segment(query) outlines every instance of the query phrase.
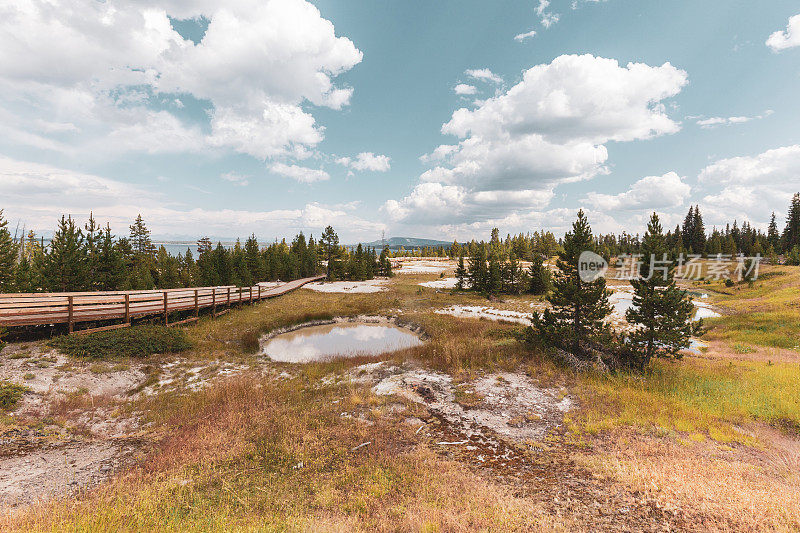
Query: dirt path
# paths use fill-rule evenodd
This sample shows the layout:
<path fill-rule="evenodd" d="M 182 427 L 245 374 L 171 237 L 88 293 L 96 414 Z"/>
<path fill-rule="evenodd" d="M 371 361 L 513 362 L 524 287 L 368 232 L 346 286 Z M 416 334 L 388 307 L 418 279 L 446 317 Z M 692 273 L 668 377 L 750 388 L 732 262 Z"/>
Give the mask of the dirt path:
<path fill-rule="evenodd" d="M 118 469 L 134 460 L 141 447 L 139 442 L 124 440 L 104 440 L 88 441 L 73 439 L 62 441 L 39 442 L 48 437 L 29 430 L 10 430 L 0 436 L 0 512 L 6 512 L 22 506 L 68 494 L 80 489 L 86 489 L 105 480 Z"/>

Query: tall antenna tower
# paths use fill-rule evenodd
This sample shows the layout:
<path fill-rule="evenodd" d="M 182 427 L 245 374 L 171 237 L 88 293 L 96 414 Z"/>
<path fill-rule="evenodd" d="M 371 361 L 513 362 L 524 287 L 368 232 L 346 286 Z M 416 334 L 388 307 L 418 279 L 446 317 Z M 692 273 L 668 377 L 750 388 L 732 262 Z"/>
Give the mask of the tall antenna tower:
<path fill-rule="evenodd" d="M 381 239 L 382 243 L 382 248 L 383 250 L 386 246 L 385 237 L 385 230 L 382 230 L 382 235 Z"/>

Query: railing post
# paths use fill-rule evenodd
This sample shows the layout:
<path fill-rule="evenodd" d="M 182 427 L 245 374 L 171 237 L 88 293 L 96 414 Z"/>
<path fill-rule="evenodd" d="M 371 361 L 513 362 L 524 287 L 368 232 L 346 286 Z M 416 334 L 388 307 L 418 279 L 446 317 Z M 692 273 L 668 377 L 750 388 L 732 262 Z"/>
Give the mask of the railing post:
<path fill-rule="evenodd" d="M 198 289 L 195 289 L 194 292 L 195 315 L 197 317 L 199 317 L 199 296 Z"/>
<path fill-rule="evenodd" d="M 227 289 L 227 305 L 230 309 L 231 299 L 231 291 L 229 286 Z"/>
<path fill-rule="evenodd" d="M 252 287 L 253 286 L 249 287 L 249 303 L 252 304 L 253 302 L 253 292 Z"/>
<path fill-rule="evenodd" d="M 212 287 L 212 315 L 215 319 L 216 317 L 216 287 Z"/>
<path fill-rule="evenodd" d="M 164 304 L 163 305 L 164 325 L 168 327 L 168 294 L 165 290 L 163 293 Z"/>
<path fill-rule="evenodd" d="M 258 300 L 259 302 L 262 298 L 261 294 L 262 288 L 262 287 L 259 283 L 258 288 Z"/>
<path fill-rule="evenodd" d="M 68 323 L 69 333 L 73 333 L 74 329 L 74 296 L 68 296 Z"/>
<path fill-rule="evenodd" d="M 124 318 L 125 323 L 130 323 L 130 295 L 126 293 L 124 297 L 125 317 Z"/>

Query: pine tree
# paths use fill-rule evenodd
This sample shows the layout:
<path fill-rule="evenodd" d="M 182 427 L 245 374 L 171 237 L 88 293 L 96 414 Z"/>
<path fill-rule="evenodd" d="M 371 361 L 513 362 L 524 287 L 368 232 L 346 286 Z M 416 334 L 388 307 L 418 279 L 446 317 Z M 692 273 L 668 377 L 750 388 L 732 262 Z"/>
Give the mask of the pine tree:
<path fill-rule="evenodd" d="M 319 242 L 322 244 L 324 256 L 327 262 L 327 278 L 332 281 L 335 277 L 336 267 L 335 263 L 338 253 L 339 241 L 339 237 L 330 225 L 325 228 Z"/>
<path fill-rule="evenodd" d="M 531 294 L 538 295 L 544 294 L 548 291 L 551 284 L 551 274 L 543 262 L 543 257 L 537 253 L 534 256 L 528 271 L 528 280 L 529 282 L 527 292 Z"/>
<path fill-rule="evenodd" d="M 788 213 L 786 226 L 783 233 L 783 248 L 788 254 L 796 246 L 800 246 L 800 193 L 796 193 L 793 197 L 791 201 Z"/>
<path fill-rule="evenodd" d="M 264 273 L 263 260 L 260 252 L 260 248 L 254 233 L 246 240 L 244 248 L 245 260 L 250 278 L 255 282 L 259 282 L 264 281 Z"/>
<path fill-rule="evenodd" d="M 231 256 L 222 244 L 219 241 L 217 245 L 211 253 L 211 270 L 210 274 L 213 280 L 210 284 L 214 286 L 223 285 L 228 285 L 232 284 L 233 278 L 233 272 L 231 261 Z"/>
<path fill-rule="evenodd" d="M 181 268 L 180 277 L 182 286 L 187 287 L 194 287 L 198 285 L 199 271 L 190 248 L 187 248 L 186 252 L 183 256 L 181 262 Z"/>
<path fill-rule="evenodd" d="M 99 268 L 99 251 L 102 235 L 102 231 L 98 225 L 91 212 L 90 213 L 89 222 L 84 226 L 85 234 L 85 238 L 84 242 L 86 258 L 86 264 L 88 284 L 88 288 L 95 290 L 99 290 L 99 284 L 97 280 L 97 272 Z"/>
<path fill-rule="evenodd" d="M 101 290 L 107 291 L 121 289 L 125 275 L 124 268 L 125 270 L 124 260 L 121 253 L 114 242 L 114 236 L 112 235 L 110 225 L 103 230 L 99 245 L 96 273 L 96 285 Z"/>
<path fill-rule="evenodd" d="M 154 258 L 156 252 L 156 248 L 152 242 L 150 232 L 143 220 L 142 215 L 138 215 L 133 225 L 130 226 L 130 241 L 135 254 L 141 258 Z"/>
<path fill-rule="evenodd" d="M 582 252 L 595 250 L 591 228 L 582 210 L 579 210 L 571 231 L 566 234 L 563 243 L 563 250 L 558 254 L 557 271 L 552 289 L 547 298 L 553 309 L 546 309 L 542 315 L 534 314 L 534 325 L 542 339 L 549 345 L 563 347 L 570 350 L 578 357 L 586 357 L 585 343 L 608 333 L 608 327 L 603 321 L 611 312 L 605 278 L 599 277 L 592 281 L 584 281 L 579 274 L 579 258 Z"/>
<path fill-rule="evenodd" d="M 705 254 L 706 240 L 705 228 L 704 226 L 702 217 L 700 213 L 699 206 L 695 206 L 691 230 L 691 251 L 695 254 Z"/>
<path fill-rule="evenodd" d="M 503 277 L 502 284 L 503 288 L 503 292 L 511 294 L 517 294 L 520 292 L 519 284 L 521 276 L 521 272 L 518 259 L 515 252 L 511 251 L 509 254 L 509 258 L 508 262 L 504 263 L 502 271 Z"/>
<path fill-rule="evenodd" d="M 467 271 L 465 267 L 463 254 L 459 255 L 458 264 L 456 269 L 455 274 L 457 281 L 456 286 L 456 290 L 462 291 L 466 289 L 467 281 Z"/>
<path fill-rule="evenodd" d="M 653 212 L 641 246 L 643 259 L 638 278 L 631 280 L 634 290 L 633 305 L 626 313 L 627 322 L 639 326 L 630 336 L 630 341 L 633 348 L 633 360 L 628 362 L 644 370 L 655 356 L 675 356 L 683 349 L 689 346 L 689 339 L 700 327 L 692 322 L 693 305 L 686 291 L 677 288 L 669 261 L 668 252 L 658 215 Z"/>
<path fill-rule="evenodd" d="M 204 253 L 212 251 L 213 247 L 212 243 L 209 237 L 204 237 L 200 238 L 197 242 L 197 249 L 198 257 Z"/>
<path fill-rule="evenodd" d="M 13 240 L 7 227 L 8 223 L 3 216 L 3 210 L 0 209 L 0 293 L 5 292 L 11 292 L 14 279 L 14 271 L 15 259 L 17 255 L 17 248 Z"/>
<path fill-rule="evenodd" d="M 689 210 L 686 216 L 685 215 L 683 226 L 680 233 L 681 235 L 683 247 L 686 251 L 691 251 L 692 247 L 692 238 L 694 234 L 694 228 L 693 226 L 695 221 L 694 206 L 690 206 Z"/>
<path fill-rule="evenodd" d="M 41 283 L 38 270 L 33 262 L 29 260 L 27 255 L 23 255 L 19 262 L 16 264 L 14 279 L 14 289 L 16 292 L 29 293 L 37 292 L 39 290 Z"/>
<path fill-rule="evenodd" d="M 83 234 L 71 217 L 66 218 L 62 216 L 57 230 L 52 237 L 50 251 L 45 256 L 43 272 L 47 278 L 48 285 L 51 290 L 57 292 L 67 292 L 80 291 L 86 289 L 87 281 L 87 270 L 85 249 L 83 243 Z"/>
<path fill-rule="evenodd" d="M 490 295 L 499 294 L 502 290 L 502 271 L 500 262 L 494 254 L 489 261 L 487 282 L 485 285 L 485 291 Z"/>
<path fill-rule="evenodd" d="M 180 284 L 180 279 L 179 264 L 176 258 L 167 253 L 166 249 L 163 245 L 159 247 L 156 258 L 156 271 L 158 275 L 157 287 L 161 289 L 167 289 L 178 288 Z"/>
<path fill-rule="evenodd" d="M 769 224 L 767 234 L 768 243 L 772 246 L 774 252 L 779 253 L 780 251 L 781 239 L 777 224 L 775 212 L 773 211 L 771 215 L 770 223 Z"/>
<path fill-rule="evenodd" d="M 476 252 L 470 256 L 468 263 L 468 276 L 470 289 L 481 292 L 486 291 L 488 283 L 488 272 L 486 262 L 486 252 L 485 247 L 479 246 Z"/>

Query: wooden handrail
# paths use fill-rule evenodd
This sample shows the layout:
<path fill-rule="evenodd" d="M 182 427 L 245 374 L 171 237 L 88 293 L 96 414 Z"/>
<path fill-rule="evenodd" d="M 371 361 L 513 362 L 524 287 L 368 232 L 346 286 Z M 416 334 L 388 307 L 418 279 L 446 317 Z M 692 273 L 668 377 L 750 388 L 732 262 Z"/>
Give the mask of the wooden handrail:
<path fill-rule="evenodd" d="M 308 283 L 326 277 L 321 275 L 292 281 L 273 287 L 256 286 L 243 288 L 228 286 L 189 288 L 143 291 L 111 291 L 56 293 L 26 293 L 0 294 L 0 327 L 35 325 L 67 324 L 71 333 L 75 328 L 75 324 L 120 319 L 129 324 L 132 317 L 141 317 L 149 315 L 163 315 L 163 320 L 167 324 L 169 314 L 178 311 L 193 311 L 196 318 L 201 308 L 212 308 L 212 314 L 218 314 L 216 308 L 220 305 L 250 303 L 285 294 Z M 224 295 L 222 300 L 216 297 L 219 291 Z"/>

